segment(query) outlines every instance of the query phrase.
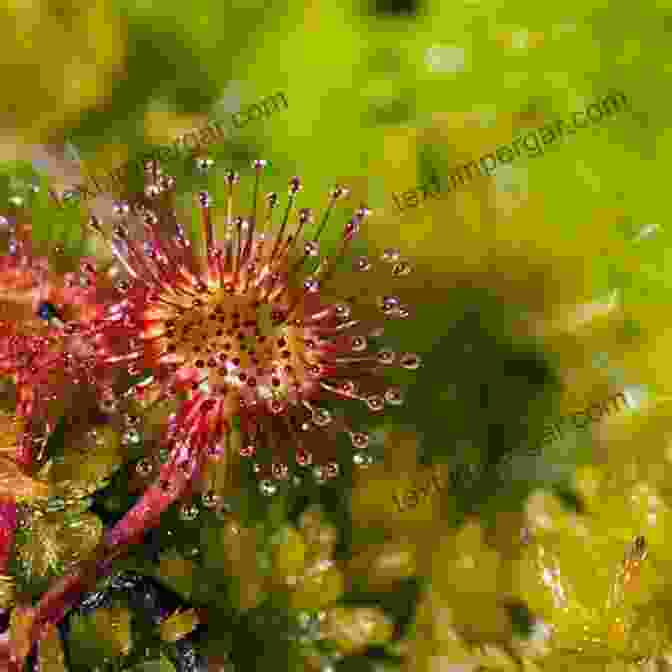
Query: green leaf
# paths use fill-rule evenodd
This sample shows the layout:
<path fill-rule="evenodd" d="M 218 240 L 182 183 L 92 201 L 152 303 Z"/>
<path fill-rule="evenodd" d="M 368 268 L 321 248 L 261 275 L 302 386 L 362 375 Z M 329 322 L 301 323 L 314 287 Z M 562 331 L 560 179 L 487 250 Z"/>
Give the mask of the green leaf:
<path fill-rule="evenodd" d="M 509 616 L 511 620 L 514 632 L 524 638 L 528 638 L 532 633 L 535 621 L 534 616 L 525 603 L 521 601 L 511 601 L 504 604 L 509 612 Z"/>

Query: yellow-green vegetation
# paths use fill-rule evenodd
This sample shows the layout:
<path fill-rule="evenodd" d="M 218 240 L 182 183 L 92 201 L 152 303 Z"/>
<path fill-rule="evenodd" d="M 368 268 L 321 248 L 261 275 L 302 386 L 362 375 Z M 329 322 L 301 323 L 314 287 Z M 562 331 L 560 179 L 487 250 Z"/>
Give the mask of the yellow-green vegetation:
<path fill-rule="evenodd" d="M 272 161 L 264 191 L 287 192 L 287 175 L 300 174 L 306 185 L 296 204 L 319 213 L 334 182 L 353 189 L 347 208 L 372 207 L 360 247 L 399 248 L 414 270 L 403 282 L 412 319 L 385 325 L 396 348 L 420 351 L 424 364 L 392 419 L 351 418 L 371 433 L 370 460 L 351 473 L 351 446 L 343 447 L 342 477 L 320 490 L 301 485 L 269 504 L 240 464 L 240 432 L 232 433 L 230 460 L 211 461 L 185 500 L 169 508 L 137 551 L 114 566 L 156 579 L 183 606 L 160 609 L 154 591 L 137 584 L 143 607 L 106 603 L 86 614 L 74 609 L 63 632 L 50 628 L 38 653 L 41 671 L 68 672 L 126 665 L 130 670 L 182 672 L 177 658 L 201 654 L 215 672 L 257 669 L 378 672 L 398 665 L 409 672 L 659 672 L 672 668 L 672 551 L 668 550 L 672 521 L 670 230 L 666 222 L 668 118 L 670 2 L 450 3 L 434 0 L 244 3 L 103 1 L 9 0 L 0 7 L 4 104 L 0 113 L 0 159 L 24 162 L 0 167 L 0 216 L 13 196 L 32 198 L 30 184 L 41 186 L 34 230 L 38 238 L 77 237 L 91 204 L 52 203 L 46 187 L 59 191 L 87 172 L 100 174 L 217 116 L 277 91 L 286 92 L 290 108 L 210 146 L 216 167 L 204 176 L 186 161 L 172 160 L 165 170 L 179 179 L 179 214 L 193 203 L 192 189 L 210 189 L 217 203 L 224 197 L 223 171 L 231 168 L 248 177 L 253 158 Z M 81 561 L 92 558 L 103 535 L 156 480 L 168 451 L 159 441 L 178 403 L 130 402 L 126 410 L 141 419 L 132 425 L 113 408 L 105 419 L 70 421 L 83 399 L 58 398 L 67 422 L 52 426 L 32 465 L 21 465 L 17 440 L 27 426 L 13 415 L 16 403 L 7 384 L 0 411 L 0 507 L 18 506 L 16 538 L 3 540 L 0 606 L 12 609 L 10 630 L 14 655 L 27 654 L 32 602 Z M 555 144 L 540 157 L 523 159 L 400 214 L 391 199 L 436 175 L 442 185 L 455 168 L 616 90 L 626 93 L 630 111 Z M 548 423 L 622 392 L 629 406 L 545 445 L 543 455 L 529 456 Z M 395 293 L 401 285 L 353 274 L 338 290 L 367 310 L 367 296 Z M 443 485 L 399 508 L 393 497 L 427 490 L 432 477 Z M 40 165 L 30 143 L 44 143 L 59 160 Z M 393 600 L 417 579 L 416 594 L 406 610 Z M 67 139 L 83 162 L 66 166 L 60 155 Z M 319 241 L 326 248 L 342 230 L 343 217 Z M 104 229 L 112 231 L 111 202 L 104 204 Z M 99 262 L 113 259 L 95 243 L 90 248 Z M 467 483 L 454 476 L 467 469 L 475 476 Z M 188 213 L 200 233 L 200 212 Z"/>

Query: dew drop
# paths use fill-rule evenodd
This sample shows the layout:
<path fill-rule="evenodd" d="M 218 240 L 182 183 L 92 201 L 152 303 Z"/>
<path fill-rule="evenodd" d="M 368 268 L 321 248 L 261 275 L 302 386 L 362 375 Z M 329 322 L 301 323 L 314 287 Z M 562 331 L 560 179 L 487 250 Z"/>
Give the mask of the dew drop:
<path fill-rule="evenodd" d="M 135 429 L 129 429 L 123 433 L 122 438 L 122 443 L 126 446 L 134 446 L 138 445 L 141 441 L 141 437 L 139 432 Z"/>
<path fill-rule="evenodd" d="M 323 427 L 327 426 L 331 423 L 332 419 L 331 413 L 326 409 L 320 408 L 316 408 L 313 414 L 312 419 L 314 424 L 319 427 Z"/>
<path fill-rule="evenodd" d="M 182 520 L 187 521 L 192 521 L 196 519 L 199 513 L 199 510 L 197 506 L 193 504 L 184 504 L 180 509 L 179 515 Z"/>
<path fill-rule="evenodd" d="M 346 198 L 350 194 L 350 190 L 348 187 L 340 185 L 336 185 L 330 194 L 332 198 L 336 200 L 342 198 Z"/>
<path fill-rule="evenodd" d="M 403 404 L 404 400 L 403 394 L 399 388 L 390 388 L 385 392 L 384 397 L 385 401 L 390 405 L 399 406 Z"/>
<path fill-rule="evenodd" d="M 344 320 L 348 320 L 352 314 L 352 310 L 350 306 L 346 304 L 338 304 L 335 309 L 335 312 L 338 319 Z"/>
<path fill-rule="evenodd" d="M 359 256 L 355 261 L 353 265 L 353 270 L 359 272 L 365 272 L 370 270 L 372 266 L 368 258 L 364 256 Z"/>
<path fill-rule="evenodd" d="M 143 458 L 137 462 L 136 467 L 136 472 L 143 478 L 148 476 L 152 473 L 153 469 L 153 465 L 151 461 L 147 458 Z"/>
<path fill-rule="evenodd" d="M 379 301 L 380 308 L 384 314 L 389 314 L 397 310 L 400 305 L 400 301 L 398 297 L 392 296 L 383 296 Z"/>
<path fill-rule="evenodd" d="M 119 401 L 114 397 L 107 397 L 101 399 L 99 403 L 100 408 L 103 412 L 108 413 L 114 412 L 118 407 Z"/>
<path fill-rule="evenodd" d="M 396 357 L 396 353 L 392 350 L 388 348 L 384 348 L 379 350 L 376 356 L 377 360 L 380 364 L 386 365 L 390 365 L 394 363 Z"/>
<path fill-rule="evenodd" d="M 266 496 L 271 496 L 275 494 L 278 490 L 278 486 L 269 480 L 262 480 L 259 484 L 259 489 L 262 494 Z"/>
<path fill-rule="evenodd" d="M 365 468 L 371 465 L 373 461 L 373 459 L 371 455 L 363 451 L 358 451 L 353 454 L 353 463 L 357 466 Z"/>
<path fill-rule="evenodd" d="M 384 407 L 384 398 L 379 395 L 372 395 L 366 398 L 366 402 L 368 409 L 375 412 L 382 410 Z"/>
<path fill-rule="evenodd" d="M 204 208 L 210 208 L 212 204 L 212 198 L 207 191 L 199 191 L 198 198 L 200 206 Z"/>
<path fill-rule="evenodd" d="M 302 190 L 303 188 L 301 181 L 301 179 L 297 175 L 289 180 L 289 194 L 295 194 Z"/>
<path fill-rule="evenodd" d="M 209 490 L 202 494 L 201 500 L 204 507 L 208 509 L 213 509 L 219 505 L 222 500 L 221 496 L 217 494 L 214 490 Z"/>
<path fill-rule="evenodd" d="M 199 172 L 204 174 L 208 172 L 214 165 L 214 160 L 210 158 L 199 158 L 196 162 Z"/>
<path fill-rule="evenodd" d="M 364 432 L 351 432 L 350 437 L 353 447 L 359 450 L 364 450 L 368 447 L 370 442 L 370 438 L 368 434 Z"/>
<path fill-rule="evenodd" d="M 113 205 L 113 214 L 120 216 L 128 215 L 130 211 L 130 207 L 128 202 L 124 201 L 116 201 Z M 117 227 L 121 228 L 118 224 L 115 228 L 115 235 L 120 235 L 120 237 L 127 237 L 128 232 L 126 230 L 124 235 L 117 234 Z"/>
<path fill-rule="evenodd" d="M 304 245 L 304 251 L 305 255 L 313 257 L 319 255 L 319 243 L 316 241 L 307 241 Z"/>
<path fill-rule="evenodd" d="M 320 283 L 316 278 L 310 277 L 305 280 L 303 284 L 304 290 L 307 292 L 314 293 L 319 291 Z"/>
<path fill-rule="evenodd" d="M 352 343 L 351 347 L 352 351 L 357 352 L 361 352 L 367 349 L 367 341 L 365 337 L 361 336 L 357 336 L 352 339 Z"/>
<path fill-rule="evenodd" d="M 400 365 L 404 368 L 408 370 L 416 370 L 420 367 L 421 363 L 421 359 L 418 354 L 412 353 L 404 353 L 400 359 Z"/>

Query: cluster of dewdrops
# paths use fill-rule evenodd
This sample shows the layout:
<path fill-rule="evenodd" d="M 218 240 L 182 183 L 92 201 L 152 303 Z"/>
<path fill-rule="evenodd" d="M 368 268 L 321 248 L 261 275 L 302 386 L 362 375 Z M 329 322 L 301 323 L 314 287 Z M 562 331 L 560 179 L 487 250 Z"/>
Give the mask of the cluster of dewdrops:
<path fill-rule="evenodd" d="M 411 371 L 419 368 L 421 362 L 418 354 L 406 352 L 398 354 L 388 348 L 381 348 L 375 355 L 370 350 L 370 337 L 375 341 L 384 330 L 380 327 L 370 330 L 368 339 L 364 335 L 352 337 L 351 354 L 342 359 L 348 367 L 350 359 L 356 364 L 366 358 L 376 366 L 388 367 L 396 362 L 400 367 Z M 376 458 L 370 449 L 369 433 L 347 429 L 354 451 L 351 459 L 356 466 L 365 467 L 373 463 Z M 378 307 L 385 320 L 409 318 L 410 310 L 397 296 L 383 296 L 378 298 Z M 380 411 L 384 405 L 397 406 L 403 403 L 403 396 L 399 388 L 391 387 L 382 394 L 369 395 L 365 400 L 369 409 L 374 412 Z M 393 277 L 404 277 L 413 271 L 410 263 L 402 258 L 399 250 L 390 248 L 383 251 L 381 261 L 389 265 Z M 287 465 L 273 464 L 272 480 L 262 479 L 259 486 L 262 493 L 272 496 L 278 489 L 277 481 L 288 479 Z M 163 175 L 154 166 L 153 170 L 160 178 L 145 191 L 150 200 L 175 186 L 174 178 Z M 313 476 L 319 483 L 338 475 L 338 462 L 312 467 Z M 313 425 L 325 428 L 332 420 L 331 414 L 326 408 L 311 407 Z M 352 380 L 341 382 L 338 388 L 331 387 L 328 378 L 320 383 L 322 388 L 343 397 L 345 391 L 357 398 L 347 387 L 356 387 Z M 363 205 L 346 227 L 346 237 L 359 229 L 359 223 L 372 212 Z M 108 240 L 116 252 L 127 247 L 120 243 L 127 235 L 123 226 L 115 224 L 113 238 Z M 350 323 L 350 306 L 346 303 L 338 306 L 339 328 L 346 332 Z M 359 255 L 351 266 L 356 273 L 365 273 L 371 270 L 373 263 L 369 257 Z M 127 428 L 122 441 L 130 447 L 142 440 L 136 424 Z M 319 244 L 317 239 L 324 225 L 324 221 L 315 239 L 305 241 L 305 257 L 319 257 Z M 238 217 L 233 220 L 238 226 L 238 256 L 246 244 L 241 232 L 246 230 L 246 219 Z M 148 460 L 141 460 L 136 467 L 142 477 L 149 477 L 154 470 Z M 201 191 L 198 196 L 201 209 L 206 213 L 213 203 L 208 192 Z M 124 217 L 130 212 L 129 203 L 119 202 L 113 207 L 116 217 Z M 102 401 L 104 410 L 113 410 L 118 399 L 111 391 Z M 313 222 L 310 209 L 301 209 L 299 213 L 300 231 L 304 224 Z M 304 451 L 297 451 L 297 465 L 311 467 L 310 455 L 304 455 Z M 312 282 L 317 290 L 319 284 L 314 271 L 304 281 L 304 289 L 309 293 Z M 299 177 L 290 179 L 290 200 L 301 188 Z M 130 287 L 128 279 L 117 279 L 116 286 L 123 295 Z M 348 193 L 347 187 L 339 187 L 331 193 L 332 202 Z M 204 495 L 204 505 L 209 506 L 216 504 L 218 499 L 211 491 Z M 200 160 L 197 165 L 203 173 L 212 168 L 213 160 Z M 182 227 L 177 223 L 176 239 L 189 246 Z M 142 213 L 146 220 L 156 223 L 158 219 L 149 207 Z M 268 194 L 266 198 L 270 212 L 277 203 L 277 194 Z M 242 457 L 254 457 L 246 444 L 239 449 Z M 281 241 L 288 246 L 292 236 L 282 240 L 284 225 L 276 240 L 278 245 Z M 138 372 L 135 362 L 131 361 L 128 366 L 130 375 Z M 298 485 L 303 481 L 296 475 L 291 475 L 290 484 Z M 184 507 L 184 517 L 194 516 L 193 507 Z M 237 175 L 228 170 L 231 185 L 238 181 Z M 44 310 L 44 319 L 55 319 L 51 312 Z M 266 162 L 253 163 L 255 169 L 265 166 Z M 168 431 L 175 420 L 174 414 L 169 421 Z M 123 302 L 111 308 L 118 311 Z M 194 361 L 196 367 L 201 361 Z M 238 266 L 243 262 L 239 257 Z"/>

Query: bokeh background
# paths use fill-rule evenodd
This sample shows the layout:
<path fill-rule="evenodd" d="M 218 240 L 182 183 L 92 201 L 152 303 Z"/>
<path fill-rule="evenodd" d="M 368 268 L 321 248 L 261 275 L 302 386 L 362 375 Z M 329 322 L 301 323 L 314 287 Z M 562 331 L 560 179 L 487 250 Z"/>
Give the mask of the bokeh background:
<path fill-rule="evenodd" d="M 672 22 L 672 4 L 567 0 L 562 3 L 419 0 L 228 2 L 3 0 L 1 11 L 0 201 L 27 194 L 34 183 L 61 193 L 92 171 L 98 175 L 199 126 L 282 91 L 289 107 L 245 126 L 207 149 L 216 166 L 206 179 L 188 157 L 167 163 L 184 196 L 206 181 L 215 192 L 227 167 L 249 175 L 251 161 L 261 157 L 272 162 L 266 189 L 283 192 L 291 175 L 303 177 L 302 205 L 320 208 L 334 182 L 351 186 L 353 207 L 364 201 L 373 211 L 363 235 L 362 247 L 397 248 L 415 265 L 407 284 L 413 316 L 390 333 L 393 344 L 422 354 L 424 366 L 407 380 L 407 402 L 376 429 L 385 449 L 380 461 L 309 501 L 320 504 L 337 532 L 341 562 L 372 589 L 402 594 L 397 581 L 416 581 L 413 596 L 389 611 L 407 622 L 392 644 L 353 648 L 351 657 L 318 662 L 347 669 L 384 669 L 393 663 L 405 669 L 452 672 L 482 669 L 663 669 L 670 643 L 667 610 L 672 559 L 661 531 L 670 520 L 668 397 L 672 383 L 672 325 L 665 147 L 672 142 L 664 100 L 672 69 L 667 50 Z M 537 158 L 521 158 L 443 198 L 400 213 L 391 199 L 437 174 L 442 181 L 454 168 L 538 127 L 568 116 L 613 91 L 625 93 L 629 109 L 553 144 Z M 630 543 L 640 534 L 650 543 L 644 582 L 629 608 L 621 637 L 610 629 L 616 615 L 602 607 Z M 629 406 L 545 446 L 543 454 L 527 454 L 541 442 L 545 424 L 623 391 Z M 118 191 L 91 204 L 73 202 L 58 220 L 59 233 L 76 239 L 88 206 L 105 215 Z M 449 484 L 402 512 L 392 498 L 428 481 L 431 472 Z M 284 548 L 301 547 L 289 510 L 274 504 Z M 54 216 L 47 199 L 36 199 L 36 236 L 54 235 Z M 221 560 L 240 584 L 240 596 L 257 589 L 247 564 Z M 125 194 L 138 187 L 140 171 L 129 176 Z M 172 555 L 174 576 L 181 562 L 192 562 Z M 240 597 L 243 612 L 257 601 Z M 75 641 L 88 630 L 73 628 Z"/>

